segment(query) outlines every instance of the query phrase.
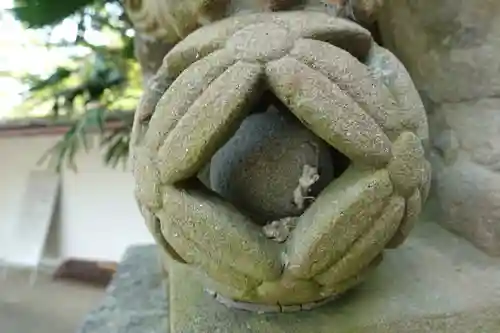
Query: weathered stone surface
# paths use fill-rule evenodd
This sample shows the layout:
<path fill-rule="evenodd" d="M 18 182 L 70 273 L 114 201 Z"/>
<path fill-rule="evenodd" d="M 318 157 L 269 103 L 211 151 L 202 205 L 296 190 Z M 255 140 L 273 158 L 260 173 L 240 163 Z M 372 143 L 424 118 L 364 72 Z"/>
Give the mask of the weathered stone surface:
<path fill-rule="evenodd" d="M 266 68 L 269 84 L 273 91 L 290 109 L 297 117 L 317 135 L 355 162 L 366 164 L 384 165 L 389 160 L 391 153 L 391 144 L 387 136 L 371 117 L 364 112 L 358 105 L 342 92 L 340 88 L 326 77 L 291 57 L 285 57 L 274 62 L 270 62 Z"/>
<path fill-rule="evenodd" d="M 437 201 L 438 222 L 465 237 L 478 247 L 492 255 L 500 255 L 500 112 L 500 63 L 497 56 L 500 52 L 500 2 L 495 0 L 463 1 L 446 0 L 437 2 L 432 0 L 410 1 L 387 0 L 380 19 L 383 41 L 406 65 L 417 87 L 427 103 L 431 133 L 431 151 L 434 173 L 434 197 Z M 425 186 L 421 190 L 424 198 L 428 190 Z"/>
<path fill-rule="evenodd" d="M 172 266 L 170 277 L 170 333 L 222 332 L 241 333 L 300 333 L 305 332 L 334 333 L 400 333 L 404 332 L 425 333 L 469 333 L 473 332 L 494 333 L 500 331 L 500 262 L 483 254 L 465 241 L 441 228 L 433 222 L 420 221 L 402 248 L 387 253 L 383 262 L 364 283 L 343 298 L 311 311 L 289 314 L 258 314 L 228 308 L 203 291 L 203 285 L 194 277 L 189 268 L 178 265 Z"/>
<path fill-rule="evenodd" d="M 290 280 L 282 279 L 275 282 L 265 282 L 258 287 L 257 292 L 263 301 L 267 304 L 272 304 L 277 305 L 276 300 L 287 298 L 294 304 L 304 304 L 316 299 L 321 299 L 319 295 L 322 287 L 314 281 L 308 280 L 288 279 Z"/>
<path fill-rule="evenodd" d="M 160 270 L 156 248 L 152 246 L 143 246 L 132 248 L 125 257 L 102 305 L 89 314 L 79 333 L 127 333 L 148 332 L 193 333 L 206 332 L 257 333 L 280 332 L 287 333 L 304 332 L 331 333 L 334 326 L 336 333 L 399 333 L 403 332 L 418 333 L 469 333 L 473 332 L 496 333 L 500 328 L 500 262 L 496 259 L 489 258 L 462 240 L 430 222 L 423 222 L 418 224 L 407 243 L 397 251 L 389 251 L 383 264 L 370 275 L 366 283 L 345 298 L 313 311 L 290 314 L 265 315 L 230 309 L 216 301 L 203 288 L 196 276 L 191 270 L 178 265 L 170 266 L 171 273 L 170 284 Z"/>
<path fill-rule="evenodd" d="M 447 102 L 451 103 L 489 97 L 500 94 L 500 63 L 497 56 L 500 45 L 499 33 L 500 29 L 500 3 L 495 0 L 480 0 L 472 2 L 465 0 L 443 0 L 438 2 L 431 0 L 410 1 L 386 0 L 381 14 L 380 21 L 385 45 L 394 52 L 406 66 L 419 90 L 427 98 L 436 103 Z"/>
<path fill-rule="evenodd" d="M 206 283 L 231 304 L 261 304 L 265 310 L 279 304 L 287 309 L 317 306 L 359 284 L 368 272 L 379 264 L 385 246 L 395 234 L 407 235 L 410 224 L 402 224 L 407 199 L 415 190 L 428 187 L 427 166 L 421 141 L 426 140 L 427 127 L 425 115 L 417 94 L 398 60 L 374 43 L 367 31 L 356 24 L 316 12 L 288 12 L 240 16 L 225 20 L 196 31 L 174 47 L 153 82 L 171 84 L 151 86 L 139 107 L 133 144 L 134 163 L 139 204 L 154 217 L 154 232 L 161 230 L 163 248 L 176 260 L 194 266 L 205 275 Z M 342 153 L 350 159 L 349 171 L 342 173 L 320 193 L 304 212 L 292 212 L 298 224 L 282 244 L 269 239 L 257 222 L 229 197 L 224 200 L 202 185 L 197 177 L 213 156 L 237 131 L 244 119 L 267 95 L 272 95 L 271 103 L 310 131 L 330 145 L 332 156 Z M 298 186 L 296 178 L 287 184 L 274 183 L 276 194 L 285 193 L 290 185 Z M 309 170 L 292 159 L 289 163 L 298 169 Z M 252 182 L 242 192 L 251 193 L 256 187 Z M 335 66 L 327 63 L 329 55 L 338 60 Z M 269 173 L 262 173 L 260 181 L 267 182 Z M 212 175 L 218 172 L 215 163 L 210 166 Z"/>
<path fill-rule="evenodd" d="M 162 63 L 164 57 L 173 46 L 173 44 L 164 41 L 160 39 L 152 39 L 146 38 L 136 31 L 134 38 L 134 54 L 141 68 L 142 74 L 142 80 L 143 86 L 147 85 L 151 77 L 155 75 Z"/>
<path fill-rule="evenodd" d="M 371 23 L 377 19 L 380 10 L 383 5 L 384 0 L 351 0 L 347 3 L 352 3 L 353 19 L 360 22 L 367 24 Z"/>
<path fill-rule="evenodd" d="M 319 0 L 164 0 L 160 1 L 152 0 L 125 0 L 125 6 L 126 10 L 138 33 L 150 39 L 158 39 L 165 40 L 171 43 L 176 43 L 200 27 L 229 16 L 275 11 L 296 10 L 305 10 L 321 11 L 335 17 L 350 17 L 359 22 L 371 23 L 375 17 L 381 5 L 381 0 L 351 0 L 347 2 L 341 1 Z"/>
<path fill-rule="evenodd" d="M 78 333 L 112 333 L 167 332 L 168 303 L 165 297 L 165 288 L 167 284 L 161 266 L 156 246 L 138 246 L 128 249 L 112 281 L 107 289 L 106 295 L 101 305 L 91 312 L 84 321 Z"/>
<path fill-rule="evenodd" d="M 257 61 L 267 62 L 274 59 L 280 58 L 286 55 L 288 50 L 293 46 L 294 38 L 289 32 L 287 28 L 281 25 L 269 23 L 260 23 L 249 25 L 241 29 L 235 33 L 226 41 L 226 48 L 235 55 L 238 60 Z"/>
<path fill-rule="evenodd" d="M 224 269 L 226 265 L 241 273 L 249 276 L 259 281 L 276 279 L 281 272 L 281 266 L 277 244 L 268 240 L 256 225 L 248 218 L 222 200 L 182 190 L 178 191 L 169 187 L 165 191 L 164 208 L 156 214 L 162 222 L 162 231 L 168 242 L 178 249 L 180 254 L 187 262 L 196 264 L 216 274 L 224 274 Z"/>
<path fill-rule="evenodd" d="M 496 173 L 463 157 L 459 159 L 452 165 L 448 167 L 442 164 L 442 160 L 436 156 L 432 158 L 435 178 L 435 189 L 438 207 L 435 214 L 440 218 L 438 222 L 457 233 L 465 237 L 478 247 L 492 255 L 500 256 L 500 176 Z"/>
<path fill-rule="evenodd" d="M 143 139 L 147 142 L 147 146 L 152 149 L 158 149 L 166 138 L 175 127 L 178 121 L 187 113 L 189 109 L 205 90 L 209 87 L 212 82 L 225 72 L 237 61 L 231 54 L 224 51 L 218 51 L 198 61 L 176 78 L 155 105 L 155 111 L 151 116 L 151 120 L 148 131 Z M 185 89 L 187 85 L 191 89 Z"/>
<path fill-rule="evenodd" d="M 393 156 L 388 166 L 388 169 L 391 179 L 394 183 L 397 191 L 406 197 L 410 196 L 413 192 L 415 188 L 421 185 L 424 179 L 425 171 L 425 152 L 422 146 L 420 138 L 411 132 L 403 132 L 393 145 Z"/>
<path fill-rule="evenodd" d="M 400 133 L 402 127 L 409 131 L 415 132 L 421 140 L 424 147 L 428 147 L 429 131 L 426 115 L 422 101 L 408 72 L 405 67 L 394 54 L 384 48 L 374 45 L 366 61 L 368 67 L 373 78 L 384 84 L 391 93 L 400 108 L 396 115 L 389 122 L 390 126 L 387 126 L 388 134 L 391 137 Z"/>
<path fill-rule="evenodd" d="M 402 221 L 400 227 L 387 245 L 388 248 L 395 248 L 401 245 L 408 236 L 410 232 L 413 228 L 419 217 L 422 210 L 422 206 L 423 204 L 421 195 L 419 189 L 415 189 L 413 193 L 406 202 L 403 220 Z"/>
<path fill-rule="evenodd" d="M 230 0 L 168 0 L 161 1 L 149 0 L 125 0 L 125 7 L 130 18 L 134 22 L 134 27 L 141 33 L 150 38 L 161 38 L 171 42 L 176 42 L 200 26 L 224 17 Z"/>
<path fill-rule="evenodd" d="M 402 131 L 400 117 L 397 113 L 403 111 L 396 103 L 389 89 L 383 84 L 378 84 L 370 71 L 369 67 L 355 59 L 347 52 L 339 48 L 335 48 L 326 43 L 313 40 L 309 40 L 304 39 L 296 42 L 294 47 L 291 52 L 292 56 L 329 78 L 332 81 L 346 94 L 355 101 L 362 110 L 373 118 L 378 125 L 386 132 L 396 135 Z M 390 139 L 394 139 L 392 134 Z"/>
<path fill-rule="evenodd" d="M 212 189 L 229 201 L 252 216 L 256 222 L 267 222 L 290 216 L 298 216 L 303 212 L 305 207 L 300 207 L 294 203 L 294 192 L 298 185 L 305 165 L 317 168 L 320 172 L 318 180 L 313 185 L 307 195 L 315 198 L 333 179 L 333 170 L 334 164 L 327 145 L 304 127 L 292 117 L 272 109 L 266 112 L 251 115 L 245 119 L 236 133 L 213 157 L 211 161 L 211 181 Z"/>
<path fill-rule="evenodd" d="M 166 137 L 164 142 L 158 151 L 158 164 L 162 166 L 160 170 L 160 181 L 172 183 L 185 179 L 194 175 L 200 170 L 223 143 L 225 139 L 233 134 L 235 129 L 235 123 L 241 122 L 250 110 L 252 104 L 261 91 L 259 85 L 263 76 L 263 69 L 261 65 L 242 62 L 237 62 L 213 81 L 190 107 L 187 112 L 177 123 L 175 127 Z M 186 133 L 193 133 L 187 136 Z"/>
<path fill-rule="evenodd" d="M 326 270 L 333 264 L 337 262 L 350 250 L 353 243 L 373 226 L 374 221 L 383 209 L 393 191 L 393 186 L 385 170 L 374 173 L 352 168 L 343 174 L 339 180 L 331 184 L 300 219 L 291 239 L 287 244 L 287 265 L 285 273 L 289 273 L 299 278 L 310 278 Z M 356 226 L 351 225 L 354 220 L 358 222 Z"/>
<path fill-rule="evenodd" d="M 250 25 L 265 23 L 277 24 L 286 27 L 291 35 L 298 37 L 317 39 L 341 47 L 358 58 L 362 58 L 366 56 L 371 47 L 372 38 L 367 30 L 356 24 L 347 20 L 339 19 L 320 12 L 293 11 L 273 14 L 258 14 L 246 15 L 225 19 L 195 31 L 174 47 L 164 59 L 164 65 L 168 70 L 168 75 L 176 76 L 193 63 L 201 58 L 206 56 L 216 50 L 223 48 L 227 41 L 231 37 L 239 30 Z"/>
<path fill-rule="evenodd" d="M 362 235 L 354 242 L 348 253 L 325 272 L 317 276 L 315 280 L 321 284 L 327 286 L 334 286 L 354 276 L 373 261 L 382 250 L 397 230 L 404 214 L 405 200 L 399 196 L 392 196 L 379 217 L 375 222 L 372 228 Z"/>

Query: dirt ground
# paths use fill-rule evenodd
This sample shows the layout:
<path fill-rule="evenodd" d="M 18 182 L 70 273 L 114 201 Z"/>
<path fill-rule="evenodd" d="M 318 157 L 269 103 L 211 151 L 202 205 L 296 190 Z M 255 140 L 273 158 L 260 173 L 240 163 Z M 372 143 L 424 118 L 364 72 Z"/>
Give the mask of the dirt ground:
<path fill-rule="evenodd" d="M 30 276 L 31 272 L 9 269 L 6 276 L 0 267 L 0 333 L 75 333 L 87 313 L 98 304 L 104 294 L 105 290 L 74 283 L 52 281 L 50 275 L 40 271 L 33 285 L 30 285 Z"/>

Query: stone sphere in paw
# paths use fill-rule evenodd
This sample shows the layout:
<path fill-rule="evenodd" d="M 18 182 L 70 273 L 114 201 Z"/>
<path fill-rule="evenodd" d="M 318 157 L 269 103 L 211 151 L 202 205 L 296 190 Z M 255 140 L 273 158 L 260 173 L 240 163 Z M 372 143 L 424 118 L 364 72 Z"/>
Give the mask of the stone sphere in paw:
<path fill-rule="evenodd" d="M 305 127 L 292 115 L 271 107 L 267 112 L 252 114 L 246 118 L 234 135 L 212 158 L 210 170 L 210 182 L 213 190 L 254 219 L 256 223 L 263 224 L 285 217 L 300 215 L 319 192 L 333 180 L 333 163 L 329 148 L 324 142 Z M 304 206 L 297 205 L 294 194 L 304 173 L 304 167 L 312 167 L 317 169 L 318 178 L 304 194 Z"/>

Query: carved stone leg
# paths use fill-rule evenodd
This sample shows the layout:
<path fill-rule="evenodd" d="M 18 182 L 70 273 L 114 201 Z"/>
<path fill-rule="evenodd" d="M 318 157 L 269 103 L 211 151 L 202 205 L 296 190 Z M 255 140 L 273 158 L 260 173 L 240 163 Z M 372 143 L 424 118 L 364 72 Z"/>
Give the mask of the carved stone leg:
<path fill-rule="evenodd" d="M 433 196 L 438 200 L 439 212 L 437 219 L 442 225 L 466 238 L 479 248 L 491 255 L 500 255 L 500 62 L 497 57 L 500 52 L 500 2 L 496 0 L 459 1 L 455 0 L 387 0 L 378 21 L 385 46 L 395 53 L 406 66 L 427 105 L 431 134 L 431 151 L 434 174 Z"/>

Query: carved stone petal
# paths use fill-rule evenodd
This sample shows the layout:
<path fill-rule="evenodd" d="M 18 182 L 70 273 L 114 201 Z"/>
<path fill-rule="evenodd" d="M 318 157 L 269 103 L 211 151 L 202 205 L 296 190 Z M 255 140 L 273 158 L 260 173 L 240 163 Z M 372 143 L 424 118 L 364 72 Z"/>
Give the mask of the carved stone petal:
<path fill-rule="evenodd" d="M 147 124 L 154 111 L 159 100 L 171 84 L 173 80 L 163 68 L 160 68 L 156 74 L 151 78 L 147 85 L 147 88 L 142 95 L 135 113 L 134 116 L 134 121 L 131 136 L 132 157 L 134 154 L 134 148 L 141 145 L 148 127 Z"/>
<path fill-rule="evenodd" d="M 136 181 L 135 191 L 135 195 L 139 202 L 150 210 L 154 211 L 161 207 L 161 187 L 159 171 L 154 163 L 155 155 L 147 148 L 141 145 L 134 148 L 134 152 L 132 158 L 134 166 L 133 171 L 134 177 Z"/>
<path fill-rule="evenodd" d="M 364 267 L 353 275 L 344 280 L 334 283 L 336 284 L 324 285 L 322 287 L 322 294 L 327 295 L 339 295 L 354 287 L 363 281 L 370 272 L 374 269 L 382 262 L 383 258 L 383 253 L 379 253 L 368 265 Z"/>
<path fill-rule="evenodd" d="M 265 23 L 253 24 L 239 30 L 230 38 L 226 41 L 225 49 L 231 51 L 237 59 L 246 60 L 252 62 L 267 62 L 285 56 L 294 43 L 294 36 L 290 34 L 287 28 L 281 25 L 267 22 Z"/>
<path fill-rule="evenodd" d="M 424 151 L 420 138 L 411 132 L 403 132 L 393 145 L 393 157 L 389 163 L 388 168 L 391 178 L 394 183 L 396 190 L 404 196 L 408 197 L 413 193 L 414 189 L 421 186 L 426 170 Z"/>
<path fill-rule="evenodd" d="M 285 270 L 285 274 L 290 274 L 299 278 L 310 278 L 326 269 L 342 257 L 353 243 L 357 239 L 370 228 L 383 209 L 393 191 L 392 184 L 386 170 L 375 171 L 369 170 L 359 170 L 351 167 L 338 179 L 328 186 L 300 218 L 296 228 L 293 232 L 292 237 L 287 243 L 287 258 L 288 264 Z"/>
<path fill-rule="evenodd" d="M 291 11 L 276 13 L 260 13 L 251 15 L 235 16 L 209 25 L 192 33 L 174 47 L 167 55 L 164 60 L 164 66 L 172 75 L 176 76 L 197 60 L 223 47 L 228 39 L 239 30 L 252 24 L 265 23 L 273 23 L 286 27 L 295 38 L 301 37 L 322 40 L 338 46 L 348 51 L 356 57 L 364 58 L 368 55 L 372 41 L 371 33 L 362 27 L 350 21 L 334 17 L 325 13 L 304 11 Z"/>
<path fill-rule="evenodd" d="M 429 134 L 427 119 L 424 107 L 421 99 L 409 74 L 406 69 L 396 56 L 387 50 L 375 44 L 374 44 L 367 60 L 366 64 L 371 70 L 373 77 L 383 82 L 390 90 L 404 114 L 403 123 L 406 129 L 414 131 L 423 142 L 424 146 L 428 146 Z"/>
<path fill-rule="evenodd" d="M 253 278 L 234 267 L 224 262 L 215 259 L 210 252 L 206 251 L 211 247 L 200 244 L 188 238 L 181 230 L 177 224 L 171 224 L 167 227 L 163 223 L 162 230 L 162 234 L 166 242 L 170 244 L 175 248 L 176 252 L 181 254 L 183 259 L 189 264 L 196 267 L 200 267 L 206 281 L 209 288 L 212 283 L 216 290 L 221 290 L 222 285 L 225 293 L 229 293 L 230 297 L 242 298 L 259 286 L 259 279 Z"/>
<path fill-rule="evenodd" d="M 228 52 L 218 51 L 202 59 L 191 66 L 180 75 L 177 78 L 159 100 L 151 119 L 150 125 L 145 137 L 145 143 L 147 147 L 154 151 L 158 150 L 160 146 L 168 135 L 196 100 L 210 84 L 237 61 Z"/>
<path fill-rule="evenodd" d="M 281 274 L 281 267 L 279 245 L 265 237 L 260 228 L 230 205 L 217 198 L 183 190 L 178 190 L 167 185 L 164 189 L 163 209 L 156 213 L 162 222 L 163 234 L 185 260 L 199 260 L 195 263 L 206 271 L 215 272 L 216 276 L 209 274 L 214 278 L 219 274 L 223 274 L 226 267 L 256 280 L 276 280 Z M 211 265 L 218 266 L 218 270 Z"/>
<path fill-rule="evenodd" d="M 396 248 L 400 246 L 406 239 L 417 221 L 422 209 L 422 201 L 420 192 L 417 188 L 414 193 L 409 197 L 406 203 L 405 214 L 400 226 L 395 234 L 391 240 L 387 245 L 387 248 Z"/>
<path fill-rule="evenodd" d="M 205 165 L 221 145 L 225 143 L 224 139 L 231 135 L 237 128 L 248 111 L 253 100 L 260 95 L 260 86 L 263 70 L 260 65 L 242 62 L 238 62 L 216 79 L 209 86 L 190 107 L 186 114 L 180 119 L 174 129 L 170 132 L 159 151 L 158 162 L 162 182 L 171 184 L 194 175 Z"/>
<path fill-rule="evenodd" d="M 235 17 L 222 20 L 194 31 L 172 49 L 165 57 L 163 64 L 173 76 L 178 75 L 196 61 L 206 56 L 215 51 L 224 47 L 226 40 L 239 30 L 251 24 L 263 22 L 266 15 L 255 14 Z"/>
<path fill-rule="evenodd" d="M 155 215 L 143 206 L 139 204 L 140 211 L 145 220 L 147 228 L 148 228 L 157 244 L 161 247 L 164 252 L 169 255 L 171 259 L 181 263 L 187 263 L 175 250 L 170 243 L 167 242 L 162 233 L 160 221 Z"/>
<path fill-rule="evenodd" d="M 348 20 L 332 16 L 327 14 L 304 11 L 299 12 L 283 13 L 279 13 L 279 19 L 285 21 L 291 33 L 299 38 L 305 38 L 319 40 L 339 47 L 349 52 L 355 57 L 359 59 L 364 59 L 368 56 L 373 40 L 370 32 L 364 28 L 357 24 Z"/>
<path fill-rule="evenodd" d="M 400 110 L 391 93 L 384 84 L 374 79 L 365 64 L 361 63 L 348 52 L 335 46 L 320 41 L 305 39 L 297 40 L 294 47 L 290 53 L 290 55 L 304 63 L 313 69 L 320 72 L 334 82 L 341 90 L 352 98 L 366 113 L 370 115 L 385 132 L 389 134 L 391 139 L 398 135 L 404 128 L 398 115 Z"/>
<path fill-rule="evenodd" d="M 360 107 L 335 84 L 330 81 L 327 77 L 290 57 L 286 57 L 269 63 L 266 68 L 269 84 L 275 94 L 296 116 L 303 124 L 324 140 L 355 162 L 359 162 L 363 164 L 378 166 L 383 165 L 389 161 L 391 154 L 391 142 L 382 130 L 369 115 L 364 112 Z"/>
<path fill-rule="evenodd" d="M 322 285 L 332 286 L 353 276 L 363 268 L 367 266 L 383 249 L 387 243 L 392 237 L 396 231 L 404 214 L 405 202 L 404 198 L 397 196 L 393 196 L 380 217 L 375 223 L 371 230 L 358 239 L 342 259 L 325 272 L 315 277 L 315 280 Z"/>
<path fill-rule="evenodd" d="M 222 266 L 217 263 L 213 263 L 212 270 L 208 271 L 201 270 L 195 264 L 191 265 L 192 273 L 198 275 L 200 279 L 203 283 L 207 292 L 214 293 L 213 296 L 221 296 L 235 300 L 244 301 L 242 300 L 254 299 L 255 290 L 261 282 L 243 274 L 228 266 Z M 200 258 L 204 261 L 208 261 L 207 254 L 203 253 Z"/>
<path fill-rule="evenodd" d="M 321 299 L 320 290 L 320 286 L 315 282 L 310 280 L 286 279 L 282 279 L 278 281 L 266 282 L 258 287 L 257 292 L 259 299 L 259 301 L 271 304 L 300 304 Z"/>

